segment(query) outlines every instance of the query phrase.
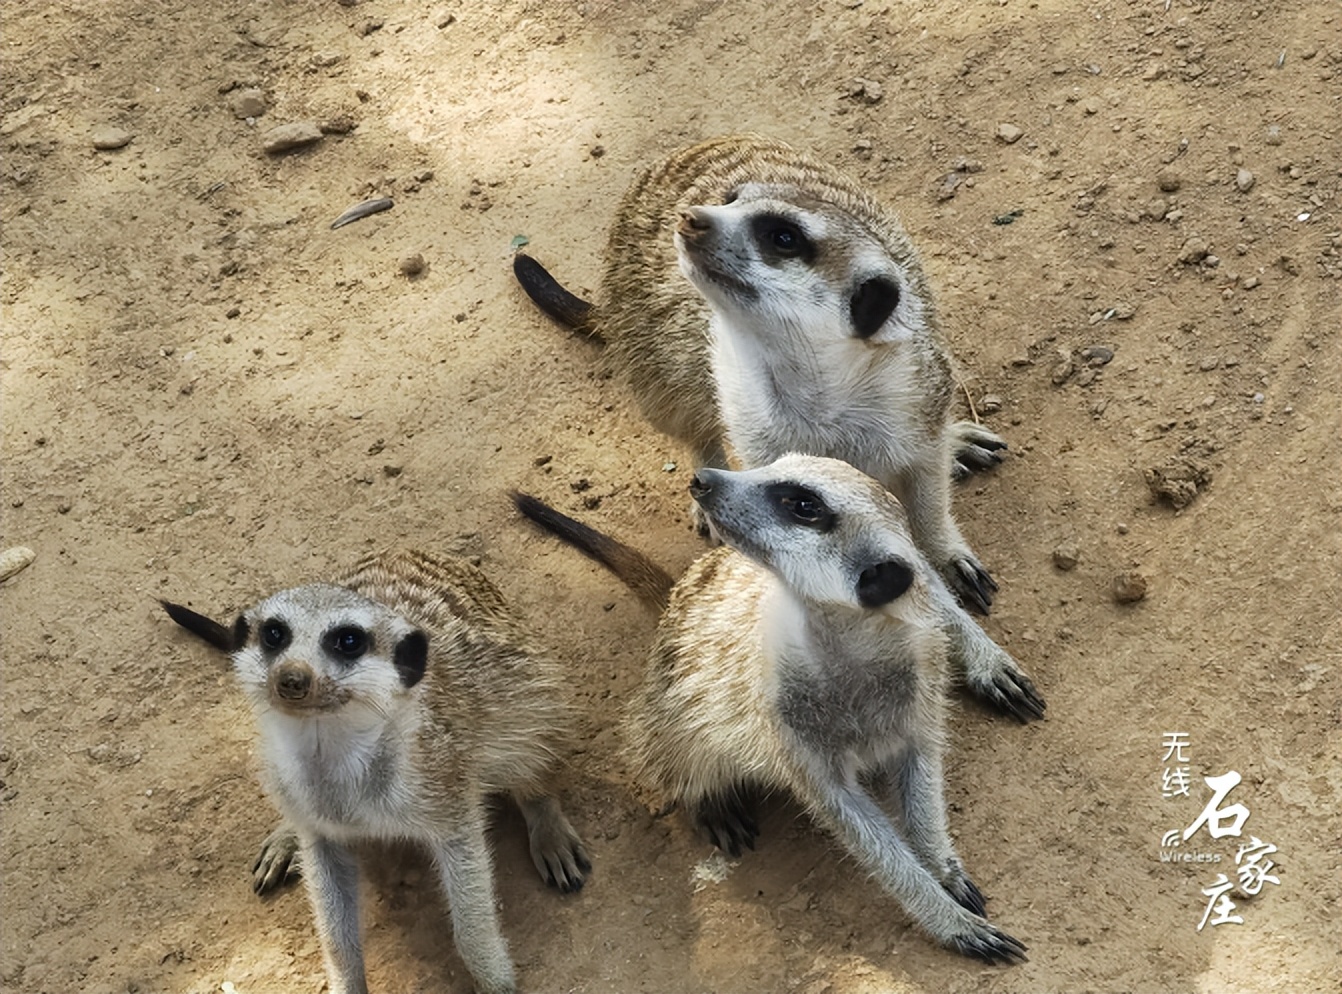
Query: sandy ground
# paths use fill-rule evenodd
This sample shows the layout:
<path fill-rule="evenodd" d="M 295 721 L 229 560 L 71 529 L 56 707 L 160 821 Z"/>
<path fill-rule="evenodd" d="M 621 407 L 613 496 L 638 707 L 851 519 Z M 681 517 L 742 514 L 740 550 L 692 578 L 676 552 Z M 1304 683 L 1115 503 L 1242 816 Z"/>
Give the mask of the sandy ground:
<path fill-rule="evenodd" d="M 169 595 L 223 618 L 270 590 L 324 576 L 366 549 L 400 543 L 475 556 L 570 672 L 581 719 L 560 788 L 596 862 L 588 889 L 564 899 L 534 878 L 519 816 L 502 811 L 494 836 L 502 914 L 524 988 L 545 991 L 1338 991 L 1342 768 L 1339 764 L 1339 193 L 1342 15 L 1332 2 L 1224 3 L 1150 0 L 568 3 L 14 1 L 4 4 L 0 136 L 3 237 L 3 543 L 33 548 L 36 562 L 3 584 L 3 880 L 0 981 L 6 991 L 317 991 L 325 980 L 303 890 L 255 899 L 247 867 L 275 817 L 256 781 L 250 716 L 223 663 L 168 623 L 154 601 Z M 591 292 L 614 203 L 637 166 L 688 140 L 748 128 L 793 141 L 858 176 L 900 212 L 927 262 L 969 391 L 1012 447 L 1007 463 L 957 490 L 958 521 L 1003 588 L 986 629 L 1030 670 L 1050 701 L 1048 720 L 1023 728 L 957 694 L 947 786 L 956 843 L 998 923 L 1030 945 L 1029 964 L 988 969 L 937 948 L 785 797 L 768 802 L 760 851 L 722 865 L 677 815 L 655 820 L 619 754 L 618 714 L 638 681 L 655 620 L 607 573 L 516 520 L 503 492 L 525 487 L 680 569 L 704 549 L 687 522 L 688 454 L 643 423 L 621 383 L 598 374 L 598 350 L 543 319 L 515 287 L 508 262 L 518 234 L 574 288 Z M 469 990 L 431 874 L 414 850 L 370 856 L 364 926 L 371 985 L 383 991 Z M 1244 779 L 1226 799 L 1252 811 L 1240 837 L 1200 833 L 1178 850 L 1222 862 L 1162 862 L 1162 835 L 1192 823 L 1213 795 L 1202 779 L 1234 770 Z M 1271 881 L 1200 928 L 1212 887 L 1251 836 L 1275 846 Z M 306 150 L 271 157 L 261 147 L 270 128 L 307 119 L 331 132 Z M 394 209 L 333 232 L 329 222 L 354 201 L 390 195 Z M 1152 495 L 1145 472 L 1170 465 L 1185 476 L 1178 509 Z M 1111 580 L 1134 570 L 1149 583 L 1145 600 L 1116 604 Z M 1162 774 L 1185 767 L 1189 796 L 1163 797 Z M 1164 753 L 1168 732 L 1186 733 L 1185 763 Z M 409 279 L 398 264 L 418 252 L 426 268 Z"/>

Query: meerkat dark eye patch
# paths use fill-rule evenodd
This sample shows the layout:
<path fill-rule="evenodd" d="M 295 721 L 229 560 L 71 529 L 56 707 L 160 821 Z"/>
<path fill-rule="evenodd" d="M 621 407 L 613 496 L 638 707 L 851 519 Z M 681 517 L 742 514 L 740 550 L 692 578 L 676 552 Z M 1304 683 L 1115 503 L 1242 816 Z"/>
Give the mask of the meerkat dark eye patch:
<path fill-rule="evenodd" d="M 864 339 L 871 337 L 880 329 L 894 312 L 900 300 L 900 290 L 897 284 L 884 277 L 877 277 L 865 281 L 857 289 L 850 301 L 850 314 L 856 337 Z"/>
<path fill-rule="evenodd" d="M 270 651 L 279 651 L 287 647 L 292 639 L 292 632 L 285 623 L 277 619 L 268 619 L 261 624 L 259 631 L 260 641 L 263 648 Z"/>
<path fill-rule="evenodd" d="M 422 631 L 416 630 L 402 638 L 395 648 L 393 662 L 404 686 L 408 689 L 414 687 L 423 677 L 427 666 L 428 639 Z"/>
<path fill-rule="evenodd" d="M 767 489 L 769 500 L 785 523 L 798 524 L 824 532 L 831 530 L 837 521 L 837 517 L 818 494 L 798 484 L 783 483 L 773 485 Z"/>
<path fill-rule="evenodd" d="M 369 647 L 369 636 L 363 629 L 356 626 L 348 625 L 336 628 L 328 632 L 324 640 L 328 649 L 343 660 L 351 662 L 363 655 Z"/>
<path fill-rule="evenodd" d="M 862 571 L 858 579 L 857 592 L 859 602 L 863 607 L 874 608 L 889 604 L 904 594 L 912 584 L 914 575 L 910 566 L 900 560 L 893 560 L 873 565 Z"/>
<path fill-rule="evenodd" d="M 751 230 L 763 259 L 767 262 L 776 262 L 788 259 L 799 259 L 809 264 L 815 257 L 815 245 L 795 222 L 781 216 L 765 214 L 754 218 L 751 223 Z"/>

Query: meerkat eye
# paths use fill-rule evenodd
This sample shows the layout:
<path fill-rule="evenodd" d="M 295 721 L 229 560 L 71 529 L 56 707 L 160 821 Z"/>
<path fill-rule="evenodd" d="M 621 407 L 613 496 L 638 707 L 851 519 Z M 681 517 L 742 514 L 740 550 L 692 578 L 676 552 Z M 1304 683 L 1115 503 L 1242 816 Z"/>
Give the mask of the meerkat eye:
<path fill-rule="evenodd" d="M 732 188 L 724 197 L 722 201 L 722 205 L 729 205 L 737 201 L 740 192 L 739 188 Z"/>
<path fill-rule="evenodd" d="M 286 647 L 291 643 L 292 634 L 288 626 L 283 622 L 277 619 L 269 619 L 261 625 L 259 633 L 262 646 L 268 650 L 277 651 Z"/>
<path fill-rule="evenodd" d="M 368 636 L 364 630 L 353 626 L 344 626 L 331 631 L 328 636 L 328 645 L 335 653 L 348 660 L 353 660 L 364 654 L 368 647 Z"/>
<path fill-rule="evenodd" d="M 794 484 L 780 484 L 770 488 L 771 496 L 784 522 L 800 524 L 821 531 L 829 531 L 835 524 L 837 517 L 828 507 L 820 496 L 805 488 Z"/>
<path fill-rule="evenodd" d="M 763 216 L 756 219 L 754 225 L 754 234 L 766 258 L 784 259 L 799 258 L 809 261 L 815 254 L 813 245 L 799 226 L 790 220 L 776 216 Z"/>

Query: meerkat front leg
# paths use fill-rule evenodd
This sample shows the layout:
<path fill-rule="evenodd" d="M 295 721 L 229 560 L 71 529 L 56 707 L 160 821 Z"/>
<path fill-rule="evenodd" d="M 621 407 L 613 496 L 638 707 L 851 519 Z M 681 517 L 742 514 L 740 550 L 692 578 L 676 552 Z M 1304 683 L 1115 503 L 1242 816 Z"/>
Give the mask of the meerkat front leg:
<path fill-rule="evenodd" d="M 491 863 L 485 829 L 483 805 L 475 805 L 475 810 L 467 812 L 457 832 L 450 836 L 432 842 L 430 847 L 447 900 L 456 947 L 480 994 L 514 994 L 516 987 L 513 967 L 501 930 L 495 904 Z"/>
<path fill-rule="evenodd" d="M 925 748 L 909 747 L 888 767 L 887 778 L 892 787 L 892 796 L 899 812 L 911 846 L 922 862 L 958 904 L 977 915 L 986 918 L 986 909 L 981 892 L 966 873 L 950 839 L 943 788 L 944 783 L 943 766 L 939 751 Z"/>
<path fill-rule="evenodd" d="M 943 618 L 949 629 L 949 657 L 953 667 L 975 695 L 1024 723 L 1044 717 L 1046 704 L 1030 678 L 1010 655 L 993 641 L 976 621 L 954 601 L 949 591 L 945 591 L 943 599 Z"/>
<path fill-rule="evenodd" d="M 900 475 L 891 488 L 905 506 L 915 542 L 967 607 L 987 615 L 998 586 L 971 550 L 959 531 L 951 512 L 951 479 L 948 471 L 949 457 L 940 450 L 935 458 L 925 459 Z"/>
<path fill-rule="evenodd" d="M 852 773 L 825 763 L 819 756 L 808 756 L 803 760 L 802 781 L 792 786 L 795 792 L 843 843 L 849 852 L 895 897 L 913 919 L 939 941 L 961 953 L 992 963 L 1024 962 L 1026 946 L 995 927 L 944 888 L 928 868 L 922 864 L 875 801 L 860 787 Z"/>
<path fill-rule="evenodd" d="M 514 799 L 523 813 L 528 828 L 530 853 L 534 864 L 544 881 L 565 893 L 578 891 L 584 886 L 586 874 L 591 871 L 591 864 L 581 839 L 564 814 L 558 800 L 551 795 L 525 795 L 514 791 Z"/>
<path fill-rule="evenodd" d="M 361 945 L 358 895 L 359 875 L 357 860 L 346 848 L 329 839 L 315 837 L 305 841 L 302 850 L 307 887 L 321 941 L 331 994 L 367 994 L 367 990 Z"/>

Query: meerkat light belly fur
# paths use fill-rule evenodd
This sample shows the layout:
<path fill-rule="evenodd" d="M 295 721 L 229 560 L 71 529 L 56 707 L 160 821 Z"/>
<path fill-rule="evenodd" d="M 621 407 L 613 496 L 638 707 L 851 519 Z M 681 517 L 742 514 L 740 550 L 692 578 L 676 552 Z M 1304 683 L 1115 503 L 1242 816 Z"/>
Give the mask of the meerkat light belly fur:
<path fill-rule="evenodd" d="M 316 919 L 332 994 L 358 994 L 366 988 L 358 910 L 358 866 L 349 844 L 362 840 L 409 840 L 422 843 L 433 858 L 446 897 L 457 948 L 479 991 L 513 992 L 516 980 L 495 907 L 491 859 L 486 838 L 488 795 L 510 792 L 527 821 L 532 859 L 543 879 L 566 891 L 580 889 L 590 866 L 582 843 L 549 790 L 556 749 L 570 720 L 559 668 L 537 649 L 484 575 L 465 562 L 412 552 L 368 557 L 335 584 L 318 583 L 279 592 L 241 614 L 231 631 L 181 606 L 164 603 L 174 620 L 232 656 L 235 673 L 255 712 L 260 736 L 263 782 L 285 820 L 265 841 L 254 869 L 256 890 L 264 890 L 283 879 L 297 850 Z"/>
<path fill-rule="evenodd" d="M 665 604 L 642 687 L 630 704 L 628 726 L 634 764 L 642 779 L 682 806 L 715 844 L 736 856 L 758 831 L 745 800 L 753 789 L 788 789 L 931 935 L 957 951 L 995 963 L 1022 960 L 1025 946 L 986 921 L 983 897 L 963 869 L 947 830 L 942 778 L 947 684 L 951 670 L 1010 672 L 1023 716 L 1040 717 L 1043 707 L 1028 677 L 970 618 L 912 540 L 906 511 L 877 481 L 838 460 L 792 454 L 755 470 L 700 469 L 691 492 L 726 545 L 699 558 L 671 590 L 644 582 L 651 574 L 638 553 L 526 496 L 514 497 L 523 513 L 607 565 L 651 603 Z M 897 810 L 894 819 L 881 808 L 882 795 Z"/>
<path fill-rule="evenodd" d="M 680 149 L 642 173 L 622 199 L 610 237 L 598 304 L 559 308 L 546 306 L 553 279 L 526 256 L 514 265 L 527 291 L 553 315 L 603 337 L 611 365 L 627 378 L 651 423 L 693 447 L 696 466 L 726 467 L 727 444 L 744 466 L 760 466 L 794 450 L 842 459 L 880 480 L 906 503 L 917 543 L 968 606 L 987 612 L 996 585 L 966 544 L 950 512 L 950 476 L 997 463 L 1004 441 L 974 424 L 949 422 L 954 377 L 930 287 L 911 241 L 895 216 L 846 175 L 782 142 L 753 135 L 732 135 Z"/>

